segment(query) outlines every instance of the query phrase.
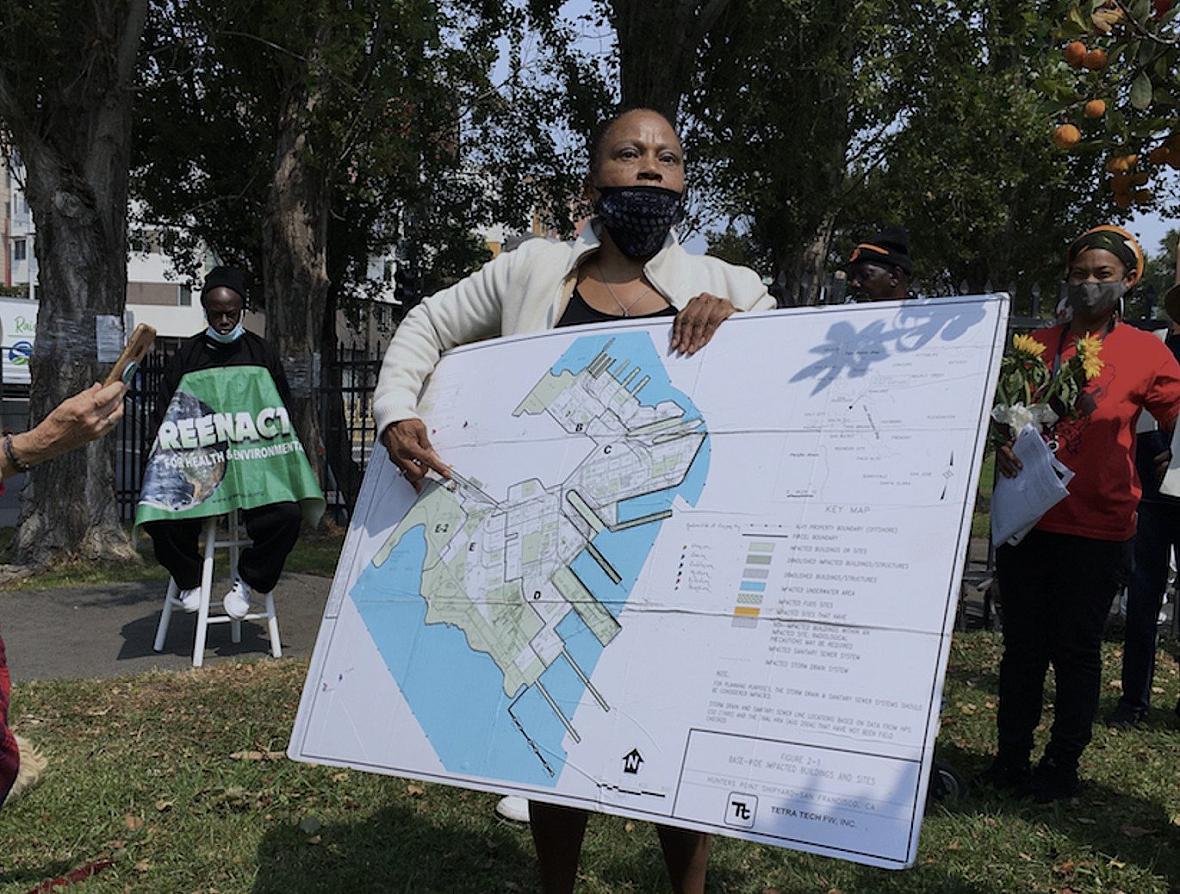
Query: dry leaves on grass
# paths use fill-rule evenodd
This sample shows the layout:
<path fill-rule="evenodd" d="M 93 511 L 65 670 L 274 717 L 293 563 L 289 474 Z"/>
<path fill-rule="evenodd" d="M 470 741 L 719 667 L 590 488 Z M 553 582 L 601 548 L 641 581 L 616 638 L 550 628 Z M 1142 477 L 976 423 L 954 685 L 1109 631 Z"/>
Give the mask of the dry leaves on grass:
<path fill-rule="evenodd" d="M 276 751 L 268 750 L 264 751 L 256 750 L 246 750 L 244 751 L 238 751 L 230 754 L 229 759 L 243 761 L 274 761 L 286 759 L 286 751 Z"/>

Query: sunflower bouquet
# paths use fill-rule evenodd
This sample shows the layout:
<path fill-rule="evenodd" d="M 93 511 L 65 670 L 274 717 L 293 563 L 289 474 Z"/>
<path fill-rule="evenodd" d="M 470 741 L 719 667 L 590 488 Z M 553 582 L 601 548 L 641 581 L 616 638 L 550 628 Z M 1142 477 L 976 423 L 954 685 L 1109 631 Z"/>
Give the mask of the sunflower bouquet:
<path fill-rule="evenodd" d="M 995 405 L 992 411 L 992 441 L 997 444 L 1006 443 L 1027 424 L 1032 424 L 1043 434 L 1051 431 L 1060 419 L 1077 414 L 1076 405 L 1084 387 L 1101 373 L 1104 363 L 1101 358 L 1102 340 L 1092 335 L 1078 339 L 1076 354 L 1053 372 L 1044 360 L 1045 346 L 1028 335 L 1015 334 L 1011 347 L 1002 360 Z"/>

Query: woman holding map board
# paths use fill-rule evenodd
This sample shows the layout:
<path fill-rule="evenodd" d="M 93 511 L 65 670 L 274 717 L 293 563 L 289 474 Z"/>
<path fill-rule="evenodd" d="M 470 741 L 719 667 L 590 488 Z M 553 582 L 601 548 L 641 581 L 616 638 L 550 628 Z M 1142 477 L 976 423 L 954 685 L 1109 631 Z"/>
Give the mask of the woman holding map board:
<path fill-rule="evenodd" d="M 425 425 L 417 413 L 417 397 L 444 350 L 486 338 L 637 318 L 673 317 L 670 349 L 690 355 L 706 345 L 719 325 L 735 311 L 770 310 L 775 304 L 755 272 L 713 258 L 686 254 L 671 229 L 683 218 L 684 165 L 682 145 L 671 124 L 659 112 L 632 108 L 605 123 L 592 143 L 587 195 L 597 214 L 572 244 L 533 239 L 412 309 L 398 328 L 386 354 L 373 403 L 377 429 L 392 461 L 416 488 L 429 471 L 449 478 L 449 468 L 432 448 Z M 531 823 L 544 890 L 549 894 L 572 891 L 588 812 L 532 801 Z M 710 838 L 702 833 L 660 826 L 659 833 L 674 892 L 703 892 Z"/>

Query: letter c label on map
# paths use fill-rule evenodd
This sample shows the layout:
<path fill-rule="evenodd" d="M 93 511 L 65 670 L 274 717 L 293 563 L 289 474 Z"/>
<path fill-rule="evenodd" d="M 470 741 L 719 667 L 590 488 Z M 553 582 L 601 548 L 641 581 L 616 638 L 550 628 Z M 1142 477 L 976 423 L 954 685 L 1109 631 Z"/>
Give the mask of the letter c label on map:
<path fill-rule="evenodd" d="M 603 451 L 604 455 L 609 455 L 612 451 L 612 445 L 606 445 Z"/>

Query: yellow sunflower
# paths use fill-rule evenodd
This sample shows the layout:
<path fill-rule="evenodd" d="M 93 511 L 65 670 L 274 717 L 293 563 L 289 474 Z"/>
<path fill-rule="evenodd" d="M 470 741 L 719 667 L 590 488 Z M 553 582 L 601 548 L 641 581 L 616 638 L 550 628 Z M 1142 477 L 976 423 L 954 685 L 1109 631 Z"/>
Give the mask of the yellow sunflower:
<path fill-rule="evenodd" d="M 1082 366 L 1083 371 L 1087 381 L 1091 381 L 1099 375 L 1104 367 L 1104 363 L 1099 356 L 1102 346 L 1102 340 L 1095 336 L 1089 335 L 1078 340 L 1077 345 L 1077 350 Z"/>
<path fill-rule="evenodd" d="M 1013 337 L 1013 347 L 1016 351 L 1033 357 L 1040 358 L 1045 350 L 1045 346 L 1030 336 L 1022 334 L 1015 334 Z"/>

